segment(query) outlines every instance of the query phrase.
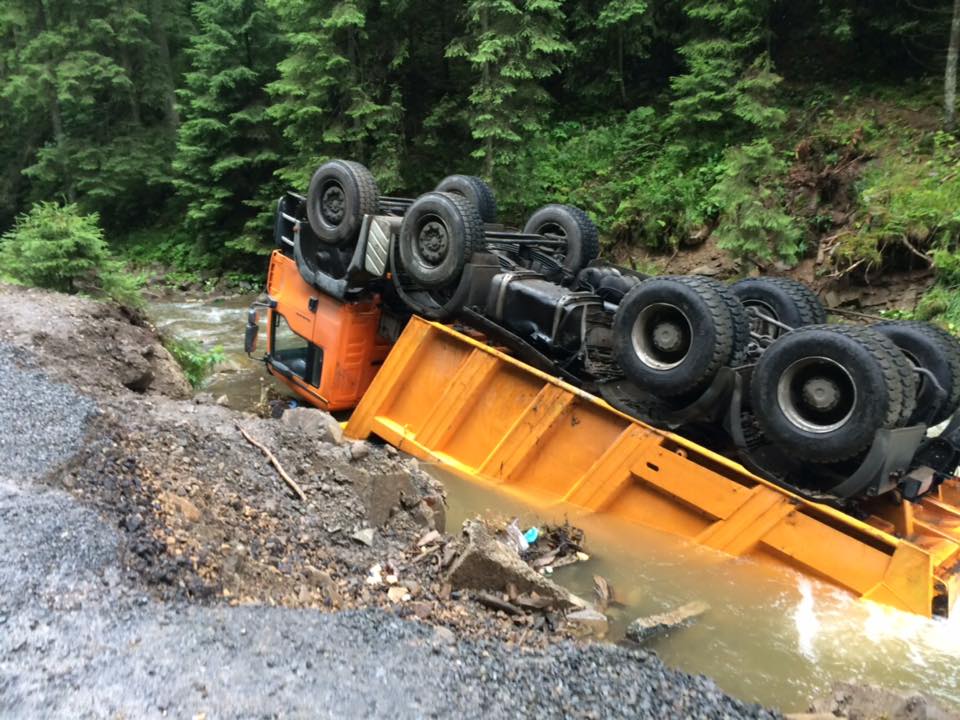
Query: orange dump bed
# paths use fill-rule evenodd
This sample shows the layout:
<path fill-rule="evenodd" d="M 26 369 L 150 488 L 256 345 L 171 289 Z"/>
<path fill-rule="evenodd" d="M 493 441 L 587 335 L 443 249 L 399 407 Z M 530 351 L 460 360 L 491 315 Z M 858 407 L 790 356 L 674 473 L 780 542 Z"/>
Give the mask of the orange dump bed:
<path fill-rule="evenodd" d="M 948 614 L 955 598 L 960 544 L 960 491 L 953 482 L 943 486 L 938 495 L 911 506 L 886 496 L 877 498 L 867 520 L 861 521 L 831 507 L 810 502 L 748 472 L 744 467 L 674 434 L 657 430 L 617 411 L 599 399 L 443 325 L 413 317 L 387 357 L 349 421 L 345 432 L 356 439 L 375 435 L 409 453 L 481 483 L 497 484 L 536 505 L 564 502 L 674 534 L 733 555 L 761 557 L 828 580 L 863 597 L 919 615 Z"/>

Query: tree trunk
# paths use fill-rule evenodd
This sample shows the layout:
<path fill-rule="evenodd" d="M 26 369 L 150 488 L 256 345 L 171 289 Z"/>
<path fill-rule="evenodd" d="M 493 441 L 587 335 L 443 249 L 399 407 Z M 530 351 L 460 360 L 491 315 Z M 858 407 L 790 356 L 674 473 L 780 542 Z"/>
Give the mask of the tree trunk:
<path fill-rule="evenodd" d="M 488 181 L 492 181 L 494 162 L 494 148 L 493 137 L 488 133 L 484 141 L 484 165 L 483 174 Z M 481 23 L 481 37 L 485 37 L 489 27 L 487 8 L 482 8 L 480 13 Z M 485 89 L 489 88 L 490 82 L 490 62 L 484 62 L 482 69 L 482 83 Z"/>
<path fill-rule="evenodd" d="M 130 57 L 129 49 L 125 45 L 120 48 L 120 59 L 125 72 L 130 81 L 130 90 L 128 94 L 128 102 L 132 121 L 139 127 L 141 124 L 141 117 L 137 94 L 137 83 L 134 75 L 133 64 Z"/>
<path fill-rule="evenodd" d="M 59 153 L 58 160 L 62 160 L 65 147 L 65 135 L 61 110 L 58 93 L 57 70 L 58 60 L 52 53 L 48 58 L 50 73 L 52 80 L 46 89 L 47 98 L 49 105 L 50 121 L 55 143 Z M 70 204 L 76 202 L 77 197 L 69 162 L 65 162 L 63 166 L 65 191 L 67 200 Z M 52 26 L 46 4 L 40 3 L 40 10 L 39 19 L 42 31 L 48 31 Z"/>
<path fill-rule="evenodd" d="M 944 95 L 945 109 L 945 126 L 948 131 L 954 131 L 957 126 L 957 110 L 956 105 L 958 58 L 960 54 L 960 0 L 954 0 L 953 14 L 952 18 L 945 73 L 945 91 Z"/>
<path fill-rule="evenodd" d="M 624 73 L 624 31 L 622 23 L 618 28 L 617 35 L 617 52 L 618 74 L 618 81 L 623 108 L 627 108 L 627 98 Z"/>
<path fill-rule="evenodd" d="M 175 132 L 179 124 L 179 117 L 176 107 L 176 102 L 174 76 L 170 54 L 168 36 L 166 28 L 163 0 L 150 0 L 149 14 L 153 38 L 159 52 L 165 81 L 164 96 L 166 118 L 171 131 Z"/>

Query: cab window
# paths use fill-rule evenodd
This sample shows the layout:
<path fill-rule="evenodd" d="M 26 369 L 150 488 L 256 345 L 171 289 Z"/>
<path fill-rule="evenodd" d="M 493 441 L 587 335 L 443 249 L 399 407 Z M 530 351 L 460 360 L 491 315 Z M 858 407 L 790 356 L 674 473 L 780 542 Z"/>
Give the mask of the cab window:
<path fill-rule="evenodd" d="M 292 330 L 286 320 L 281 314 L 274 312 L 271 330 L 271 357 L 286 366 L 291 372 L 310 384 L 315 386 L 319 385 L 323 359 L 323 350 L 296 333 Z"/>

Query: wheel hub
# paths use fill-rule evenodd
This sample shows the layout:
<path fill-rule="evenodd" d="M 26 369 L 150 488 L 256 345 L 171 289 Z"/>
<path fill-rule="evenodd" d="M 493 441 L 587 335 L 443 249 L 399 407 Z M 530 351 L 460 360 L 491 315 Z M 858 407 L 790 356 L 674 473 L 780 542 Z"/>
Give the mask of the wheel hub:
<path fill-rule="evenodd" d="M 682 330 L 677 324 L 670 322 L 661 322 L 656 325 L 652 335 L 654 346 L 659 350 L 666 352 L 675 352 L 681 348 L 683 341 L 683 335 Z"/>
<path fill-rule="evenodd" d="M 826 378 L 818 377 L 809 380 L 803 384 L 802 391 L 803 400 L 811 407 L 822 412 L 834 409 L 838 404 L 840 397 L 840 389 L 837 384 Z"/>
<path fill-rule="evenodd" d="M 449 236 L 446 228 L 440 221 L 431 221 L 424 224 L 420 231 L 418 238 L 418 248 L 420 256 L 427 262 L 435 265 L 440 263 L 447 255 L 449 248 Z"/>
<path fill-rule="evenodd" d="M 326 189 L 323 194 L 321 200 L 321 213 L 325 220 L 335 225 L 338 224 L 343 220 L 345 212 L 345 195 L 342 188 L 338 184 L 333 184 Z"/>
<path fill-rule="evenodd" d="M 845 426 L 853 418 L 858 396 L 857 387 L 849 371 L 834 359 L 812 355 L 796 361 L 784 370 L 777 383 L 777 402 L 786 419 L 798 429 L 815 434 L 824 434 L 836 431 Z"/>
<path fill-rule="evenodd" d="M 658 370 L 670 370 L 680 365 L 686 358 L 690 351 L 693 338 L 692 324 L 684 312 L 677 306 L 667 303 L 654 303 L 644 308 L 638 315 L 631 330 L 631 341 L 637 357 L 648 367 Z"/>

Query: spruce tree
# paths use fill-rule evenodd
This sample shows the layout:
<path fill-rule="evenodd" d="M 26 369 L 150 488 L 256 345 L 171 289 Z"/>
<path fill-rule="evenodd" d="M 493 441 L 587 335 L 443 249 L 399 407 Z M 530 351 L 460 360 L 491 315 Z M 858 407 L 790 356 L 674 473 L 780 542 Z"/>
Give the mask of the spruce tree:
<path fill-rule="evenodd" d="M 574 48 L 564 37 L 564 15 L 559 0 L 470 0 L 465 9 L 466 33 L 448 47 L 448 57 L 465 59 L 474 71 L 475 81 L 468 100 L 472 107 L 470 126 L 478 146 L 472 155 L 482 161 L 484 175 L 493 179 L 497 167 L 509 167 L 517 161 L 520 144 L 542 129 L 551 104 L 550 96 L 543 87 L 543 81 L 558 73 L 560 60 Z"/>
<path fill-rule="evenodd" d="M 305 187 L 311 173 L 321 161 L 337 155 L 367 164 L 376 176 L 382 191 L 390 191 L 399 186 L 403 108 L 399 87 L 392 73 L 404 60 L 403 44 L 396 42 L 395 16 L 390 13 L 391 7 L 371 0 L 269 0 L 286 31 L 289 53 L 279 64 L 280 77 L 268 86 L 273 99 L 270 113 L 293 150 L 293 155 L 280 172 L 285 181 L 297 187 Z"/>
<path fill-rule="evenodd" d="M 23 0 L 8 0 L 0 14 L 0 34 L 10 40 L 0 81 L 0 96 L 8 113 L 25 128 L 24 151 L 15 161 L 29 192 L 23 194 L 23 202 L 55 198 L 78 203 L 84 211 L 99 211 L 105 228 L 121 228 L 144 220 L 144 209 L 161 205 L 169 186 L 168 166 L 173 144 L 168 134 L 156 132 L 153 109 L 141 90 L 151 56 L 148 23 L 138 0 L 107 1 L 49 0 L 40 3 Z"/>
<path fill-rule="evenodd" d="M 283 50 L 276 17 L 263 0 L 203 0 L 194 6 L 196 29 L 187 52 L 189 64 L 179 95 L 181 121 L 174 164 L 177 191 L 186 208 L 184 227 L 207 248 L 225 246 L 250 251 L 266 248 L 271 200 L 276 191 L 271 179 L 280 162 L 280 138 L 266 114 L 269 99 L 263 87 L 276 77 L 276 67 Z"/>
<path fill-rule="evenodd" d="M 566 84 L 575 96 L 587 99 L 600 110 L 612 107 L 630 108 L 630 92 L 628 74 L 629 60 L 646 56 L 652 30 L 647 0 L 589 0 L 568 3 L 568 20 L 574 34 L 572 38 L 575 49 L 575 60 L 565 72 Z"/>
<path fill-rule="evenodd" d="M 779 126 L 785 119 L 785 111 L 773 104 L 772 95 L 782 79 L 774 72 L 767 46 L 770 41 L 767 17 L 776 0 L 689 0 L 685 11 L 696 29 L 694 38 L 679 49 L 688 71 L 672 80 L 674 94 L 669 121 L 675 127 L 709 132 L 720 138 L 733 139 L 756 130 L 765 130 Z"/>

